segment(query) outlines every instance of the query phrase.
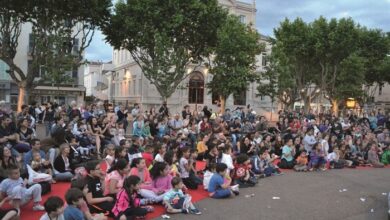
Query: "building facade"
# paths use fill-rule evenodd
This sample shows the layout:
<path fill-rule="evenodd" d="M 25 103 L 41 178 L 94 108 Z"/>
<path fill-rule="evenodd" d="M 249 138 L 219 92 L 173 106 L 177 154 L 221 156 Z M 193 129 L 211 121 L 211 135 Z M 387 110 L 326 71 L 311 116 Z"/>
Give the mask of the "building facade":
<path fill-rule="evenodd" d="M 112 71 L 114 66 L 111 62 L 106 63 L 100 62 L 89 62 L 84 65 L 84 85 L 86 89 L 86 96 L 90 96 L 101 100 L 108 100 L 108 83 L 109 85 L 107 75 L 110 75 Z"/>
<path fill-rule="evenodd" d="M 154 85 L 149 82 L 142 73 L 141 69 L 132 59 L 130 53 L 126 50 L 113 50 L 113 61 L 114 69 L 112 73 L 109 77 L 109 96 L 110 100 L 118 104 L 127 104 L 140 103 L 145 111 L 153 107 L 157 107 L 161 105 L 162 99 Z M 217 112 L 218 108 L 216 104 L 218 97 L 210 93 L 207 87 L 207 83 L 211 80 L 211 76 L 205 66 L 194 66 L 188 70 L 189 74 L 181 83 L 174 94 L 166 101 L 172 113 L 181 111 L 184 105 L 190 105 L 192 109 L 207 106 Z M 256 82 L 249 85 L 248 91 L 244 91 L 240 94 L 231 95 L 226 101 L 226 107 L 232 109 L 249 105 L 257 112 L 264 114 L 271 114 L 274 107 L 268 97 L 260 97 L 256 96 Z M 224 7 L 228 9 L 230 13 L 238 16 L 241 22 L 255 26 L 256 7 L 254 1 L 220 0 L 220 4 Z M 267 63 L 265 57 L 271 53 L 272 45 L 267 37 L 262 36 L 261 40 L 266 46 L 266 51 L 258 55 L 257 60 L 258 72 L 264 71 L 264 68 Z"/>
<path fill-rule="evenodd" d="M 66 84 L 40 84 L 31 90 L 31 94 L 29 94 L 29 101 L 37 101 L 38 103 L 42 103 L 50 101 L 60 104 L 67 104 L 74 100 L 81 103 L 84 99 L 85 93 L 85 89 L 83 81 L 83 66 L 78 67 L 80 68 L 67 72 L 72 78 L 71 82 Z M 24 72 L 27 72 L 29 65 L 31 65 L 31 51 L 34 42 L 31 34 L 32 30 L 32 26 L 29 22 L 22 25 L 22 26 L 20 35 L 18 41 L 17 53 L 14 59 L 15 64 Z M 18 88 L 14 82 L 10 78 L 6 72 L 8 66 L 4 63 L 0 61 L 0 74 L 1 80 L 0 88 L 3 84 L 7 89 L 7 94 L 0 98 L 2 100 L 4 100 L 16 109 L 18 92 Z M 73 50 L 78 50 L 78 45 L 74 44 Z M 39 68 L 39 76 L 44 72 Z M 8 94 L 8 88 L 10 89 Z M 39 80 L 39 78 L 35 80 Z"/>

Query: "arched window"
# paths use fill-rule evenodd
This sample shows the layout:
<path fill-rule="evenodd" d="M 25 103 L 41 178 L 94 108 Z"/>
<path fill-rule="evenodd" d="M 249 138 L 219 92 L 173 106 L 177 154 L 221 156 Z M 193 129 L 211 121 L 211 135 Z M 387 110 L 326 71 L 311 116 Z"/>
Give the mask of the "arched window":
<path fill-rule="evenodd" d="M 191 76 L 188 85 L 188 94 L 189 94 L 188 98 L 188 102 L 191 104 L 203 104 L 204 100 L 204 78 L 202 73 L 196 72 Z"/>

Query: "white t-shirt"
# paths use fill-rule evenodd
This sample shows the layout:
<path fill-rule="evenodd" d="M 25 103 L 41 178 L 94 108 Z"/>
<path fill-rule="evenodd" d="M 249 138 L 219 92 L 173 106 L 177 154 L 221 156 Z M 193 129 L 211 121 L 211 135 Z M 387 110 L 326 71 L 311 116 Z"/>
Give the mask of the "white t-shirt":
<path fill-rule="evenodd" d="M 223 163 L 227 165 L 228 169 L 228 174 L 230 171 L 230 170 L 234 169 L 233 161 L 231 155 L 223 153 L 222 156 L 221 163 Z"/>
<path fill-rule="evenodd" d="M 164 161 L 163 157 L 159 154 L 156 155 L 154 160 L 158 162 L 164 162 Z"/>
<path fill-rule="evenodd" d="M 338 161 L 339 157 L 335 152 L 333 152 L 327 155 L 327 159 L 329 162 L 334 161 Z"/>
<path fill-rule="evenodd" d="M 187 166 L 188 162 L 189 161 L 185 158 L 183 156 L 180 160 L 179 164 L 180 170 L 180 174 L 181 178 L 188 178 L 189 176 L 189 172 L 187 171 L 185 167 Z"/>
<path fill-rule="evenodd" d="M 214 173 L 209 171 L 208 169 L 204 174 L 203 177 L 203 181 L 204 189 L 207 190 L 209 185 L 210 180 Z"/>

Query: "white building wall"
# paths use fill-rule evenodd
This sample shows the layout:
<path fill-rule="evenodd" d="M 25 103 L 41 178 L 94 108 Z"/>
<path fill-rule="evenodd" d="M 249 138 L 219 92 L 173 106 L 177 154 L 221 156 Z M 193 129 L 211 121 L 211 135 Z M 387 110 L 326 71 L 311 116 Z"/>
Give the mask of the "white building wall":
<path fill-rule="evenodd" d="M 132 59 L 128 50 L 113 50 L 113 62 L 114 68 L 112 76 L 110 78 L 110 94 L 111 100 L 117 103 L 128 104 L 140 103 L 145 111 L 151 107 L 157 107 L 161 105 L 162 100 L 156 88 L 144 77 L 140 68 Z M 254 1 L 250 0 L 243 0 L 239 1 L 231 0 L 219 0 L 220 4 L 224 7 L 228 8 L 231 13 L 242 17 L 242 22 L 255 26 L 256 7 Z M 256 83 L 251 83 L 246 94 L 246 105 L 250 104 L 255 111 L 269 115 L 272 108 L 277 109 L 276 107 L 273 107 L 268 97 L 256 97 Z M 179 86 L 176 91 L 167 101 L 172 113 L 181 111 L 184 105 L 188 105 L 188 88 L 189 76 Z M 193 110 L 195 106 L 202 107 L 205 105 L 217 112 L 218 107 L 212 101 L 212 96 L 209 91 L 206 85 L 204 91 L 204 104 L 190 104 Z M 266 42 L 266 50 L 265 54 L 259 54 L 257 63 L 259 67 L 256 71 L 260 72 L 265 70 L 261 63 L 265 56 L 270 54 L 272 45 L 268 41 L 267 37 L 262 37 L 262 42 Z M 193 71 L 202 73 L 205 80 L 205 84 L 211 80 L 211 76 L 205 67 L 199 67 Z M 235 106 L 233 96 L 231 96 L 227 99 L 226 108 L 234 109 L 239 106 Z M 276 102 L 273 106 L 277 106 Z M 125 72 L 128 72 L 127 77 Z"/>

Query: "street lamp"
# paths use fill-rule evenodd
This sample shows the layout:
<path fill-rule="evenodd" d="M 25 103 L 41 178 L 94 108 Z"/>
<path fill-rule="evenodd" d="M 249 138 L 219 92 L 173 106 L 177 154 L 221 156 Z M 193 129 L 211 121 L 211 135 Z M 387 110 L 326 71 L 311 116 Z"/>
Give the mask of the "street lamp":
<path fill-rule="evenodd" d="M 356 104 L 356 100 L 353 98 L 348 98 L 346 101 L 346 107 L 350 109 L 351 109 L 355 108 Z"/>

